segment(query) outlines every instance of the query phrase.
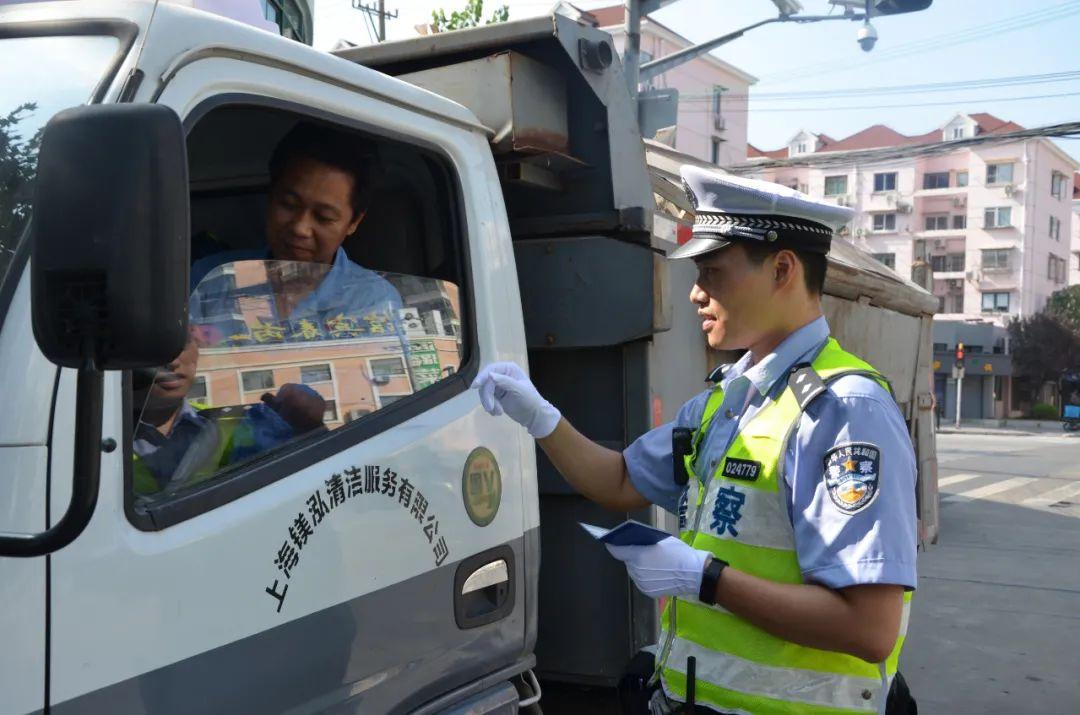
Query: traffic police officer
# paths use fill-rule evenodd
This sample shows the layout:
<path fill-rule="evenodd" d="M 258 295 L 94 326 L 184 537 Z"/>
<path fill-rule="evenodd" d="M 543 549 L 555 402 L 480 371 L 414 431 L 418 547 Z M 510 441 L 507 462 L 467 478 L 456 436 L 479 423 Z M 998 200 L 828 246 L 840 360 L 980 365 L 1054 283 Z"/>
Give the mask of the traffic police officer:
<path fill-rule="evenodd" d="M 538 393 L 520 367 L 508 362 L 486 366 L 475 381 L 483 406 L 494 415 L 505 413 L 526 427 L 567 480 L 586 496 L 613 510 L 632 511 L 653 503 L 679 515 L 681 535 L 650 546 L 609 546 L 643 594 L 667 598 L 655 666 L 662 686 L 652 698 L 653 713 L 672 712 L 690 697 L 699 711 L 730 713 L 883 713 L 895 676 L 916 577 L 915 457 L 906 426 L 883 375 L 831 339 L 821 306 L 826 260 L 833 232 L 853 218 L 850 209 L 820 202 L 776 184 L 733 177 L 689 166 L 680 173 L 696 213 L 692 238 L 669 257 L 695 260 L 699 273 L 690 295 L 711 348 L 747 350 L 741 359 L 710 374 L 711 386 L 682 407 L 674 422 L 648 432 L 619 454 L 583 437 Z M 686 670 L 694 663 L 690 688 Z"/>

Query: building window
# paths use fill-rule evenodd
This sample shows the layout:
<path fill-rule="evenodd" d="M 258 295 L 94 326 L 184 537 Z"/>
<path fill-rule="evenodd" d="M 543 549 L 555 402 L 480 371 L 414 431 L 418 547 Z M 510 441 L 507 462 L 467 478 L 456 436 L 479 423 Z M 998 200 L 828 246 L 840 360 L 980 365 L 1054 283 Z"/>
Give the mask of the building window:
<path fill-rule="evenodd" d="M 874 192 L 895 191 L 897 183 L 897 172 L 891 172 L 887 173 L 874 173 Z"/>
<path fill-rule="evenodd" d="M 895 253 L 874 253 L 872 255 L 874 259 L 891 269 L 895 270 Z"/>
<path fill-rule="evenodd" d="M 261 0 L 265 19 L 277 25 L 280 34 L 287 38 L 310 44 L 312 40 L 311 30 L 308 26 L 304 14 L 297 0 Z"/>
<path fill-rule="evenodd" d="M 995 207 L 993 208 L 987 208 L 984 213 L 984 228 L 990 228 L 1010 227 L 1011 223 L 1011 207 Z"/>
<path fill-rule="evenodd" d="M 847 183 L 848 177 L 845 175 L 837 176 L 825 176 L 824 193 L 827 196 L 832 196 L 843 195 L 847 193 Z"/>
<path fill-rule="evenodd" d="M 202 403 L 207 403 L 208 393 L 207 380 L 206 376 L 201 375 L 197 375 L 194 380 L 186 396 L 188 402 L 195 401 Z"/>
<path fill-rule="evenodd" d="M 803 154 L 807 152 L 807 145 L 804 143 L 799 143 L 796 148 L 796 154 Z"/>
<path fill-rule="evenodd" d="M 964 296 L 962 291 L 958 292 L 952 292 L 946 295 L 939 296 L 939 308 L 938 312 L 943 313 L 963 313 L 964 305 Z"/>
<path fill-rule="evenodd" d="M 923 180 L 923 189 L 929 189 L 949 188 L 949 172 L 924 173 Z"/>
<path fill-rule="evenodd" d="M 1056 198 L 1061 199 L 1065 197 L 1066 189 L 1066 176 L 1060 172 L 1054 171 L 1051 177 L 1051 195 Z"/>
<path fill-rule="evenodd" d="M 982 312 L 992 312 L 1005 313 L 1009 312 L 1010 296 L 1009 292 L 982 292 Z"/>
<path fill-rule="evenodd" d="M 325 400 L 325 409 L 323 417 L 323 422 L 330 422 L 337 421 L 338 417 L 336 402 L 335 400 Z"/>
<path fill-rule="evenodd" d="M 934 255 L 930 257 L 931 269 L 935 272 L 960 272 L 964 270 L 965 260 L 965 253 L 951 253 L 942 255 Z"/>
<path fill-rule="evenodd" d="M 719 86 L 714 86 L 712 92 L 712 107 L 713 115 L 717 117 L 721 116 L 721 99 L 724 88 Z"/>
<path fill-rule="evenodd" d="M 332 378 L 331 369 L 329 364 L 306 365 L 300 367 L 301 377 L 302 384 L 311 384 L 331 382 Z"/>
<path fill-rule="evenodd" d="M 927 215 L 924 219 L 924 230 L 928 231 L 943 230 L 947 230 L 949 223 L 949 216 L 946 214 L 942 214 L 938 215 Z"/>
<path fill-rule="evenodd" d="M 984 346 L 975 344 L 965 344 L 965 352 L 972 354 L 984 354 Z"/>
<path fill-rule="evenodd" d="M 966 229 L 966 214 L 959 214 L 957 215 L 953 215 L 952 220 L 952 229 Z"/>
<path fill-rule="evenodd" d="M 982 267 L 987 270 L 1008 270 L 1010 266 L 1011 249 L 983 249 L 981 260 Z"/>
<path fill-rule="evenodd" d="M 1067 264 L 1066 260 L 1051 253 L 1048 257 L 1048 278 L 1055 283 L 1064 283 L 1067 278 Z"/>
<path fill-rule="evenodd" d="M 957 187 L 964 187 L 968 186 L 968 171 L 958 171 L 956 175 L 956 183 Z"/>
<path fill-rule="evenodd" d="M 1051 215 L 1049 218 L 1049 237 L 1056 241 L 1060 241 L 1061 220 L 1056 217 Z"/>
<path fill-rule="evenodd" d="M 896 213 L 878 213 L 873 215 L 873 232 L 892 232 L 896 230 Z"/>
<path fill-rule="evenodd" d="M 963 127 L 954 127 L 952 130 L 952 139 L 963 139 L 965 132 Z"/>
<path fill-rule="evenodd" d="M 992 185 L 1005 184 L 1013 182 L 1013 163 L 1006 163 L 988 164 L 986 168 L 986 185 Z"/>
<path fill-rule="evenodd" d="M 933 352 L 948 352 L 948 343 L 933 343 Z"/>
<path fill-rule="evenodd" d="M 406 375 L 405 365 L 402 360 L 397 357 L 393 358 L 388 358 L 374 359 L 370 361 L 372 377 L 378 382 L 387 382 L 393 377 Z"/>
<path fill-rule="evenodd" d="M 242 387 L 245 392 L 273 389 L 275 385 L 273 370 L 265 369 L 267 370 L 254 370 L 241 373 Z"/>
<path fill-rule="evenodd" d="M 719 165 L 720 159 L 720 155 L 721 139 L 715 136 L 711 138 L 711 162 L 716 165 Z"/>

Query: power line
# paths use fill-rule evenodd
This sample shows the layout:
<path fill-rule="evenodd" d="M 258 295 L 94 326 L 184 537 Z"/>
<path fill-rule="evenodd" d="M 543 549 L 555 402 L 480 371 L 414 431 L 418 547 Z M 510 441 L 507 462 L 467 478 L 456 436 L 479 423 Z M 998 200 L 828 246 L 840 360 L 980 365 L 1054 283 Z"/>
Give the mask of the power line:
<path fill-rule="evenodd" d="M 837 98 L 854 96 L 893 95 L 930 93 L 999 87 L 1044 84 L 1080 80 L 1080 69 L 1062 72 L 1031 75 L 1020 75 L 1004 77 L 903 85 L 890 85 L 874 87 L 858 87 L 782 93 L 722 93 L 721 97 L 724 102 L 745 99 L 752 101 L 789 101 L 809 99 Z M 680 102 L 713 102 L 716 94 L 709 92 L 703 93 L 680 93 L 679 98 Z"/>
<path fill-rule="evenodd" d="M 836 59 L 805 66 L 796 70 L 764 76 L 761 81 L 787 81 L 819 75 L 828 72 L 850 71 L 872 64 L 878 64 L 922 52 L 935 51 L 1017 30 L 1024 29 L 1072 15 L 1080 12 L 1080 0 L 1070 0 L 1062 5 L 1017 15 L 953 32 L 938 35 L 877 52 L 874 56 L 851 67 L 839 66 L 844 60 Z"/>
<path fill-rule="evenodd" d="M 1080 91 L 1063 93 L 988 98 L 954 99 L 940 101 L 896 104 L 858 105 L 824 105 L 800 107 L 792 107 L 754 108 L 753 113 L 773 113 L 864 110 L 879 109 L 901 109 L 940 106 L 953 106 L 965 104 L 984 104 L 994 102 L 1007 102 L 1080 96 Z M 712 109 L 703 107 L 694 107 L 686 109 L 686 113 L 711 113 Z M 749 108 L 740 107 L 735 109 L 725 109 L 724 114 L 738 113 L 745 114 L 751 112 Z"/>
<path fill-rule="evenodd" d="M 740 164 L 730 168 L 733 173 L 746 173 L 764 169 L 794 167 L 829 167 L 869 162 L 878 162 L 922 156 L 945 154 L 967 148 L 1008 143 L 1038 138 L 1080 138 L 1080 122 L 1067 122 L 1035 128 L 997 134 L 984 134 L 969 138 L 899 147 L 888 147 L 849 151 L 825 152 L 784 159 L 777 159 Z"/>

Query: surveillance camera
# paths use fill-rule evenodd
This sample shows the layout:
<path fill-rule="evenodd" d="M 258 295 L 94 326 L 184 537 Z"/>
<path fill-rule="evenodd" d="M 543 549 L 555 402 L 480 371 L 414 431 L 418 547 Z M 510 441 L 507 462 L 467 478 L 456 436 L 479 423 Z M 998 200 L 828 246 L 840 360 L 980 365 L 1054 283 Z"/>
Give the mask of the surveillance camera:
<path fill-rule="evenodd" d="M 863 51 L 870 52 L 874 47 L 878 38 L 876 30 L 868 21 L 858 29 L 857 40 Z"/>

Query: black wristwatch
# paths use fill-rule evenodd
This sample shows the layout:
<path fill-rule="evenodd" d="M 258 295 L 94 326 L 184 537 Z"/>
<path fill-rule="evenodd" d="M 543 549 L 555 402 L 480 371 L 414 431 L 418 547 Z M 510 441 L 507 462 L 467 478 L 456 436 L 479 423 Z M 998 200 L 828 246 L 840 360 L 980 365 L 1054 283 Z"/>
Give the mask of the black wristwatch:
<path fill-rule="evenodd" d="M 703 603 L 711 605 L 715 603 L 716 592 L 722 571 L 729 565 L 728 562 L 713 556 L 705 566 L 699 591 L 699 600 Z"/>

